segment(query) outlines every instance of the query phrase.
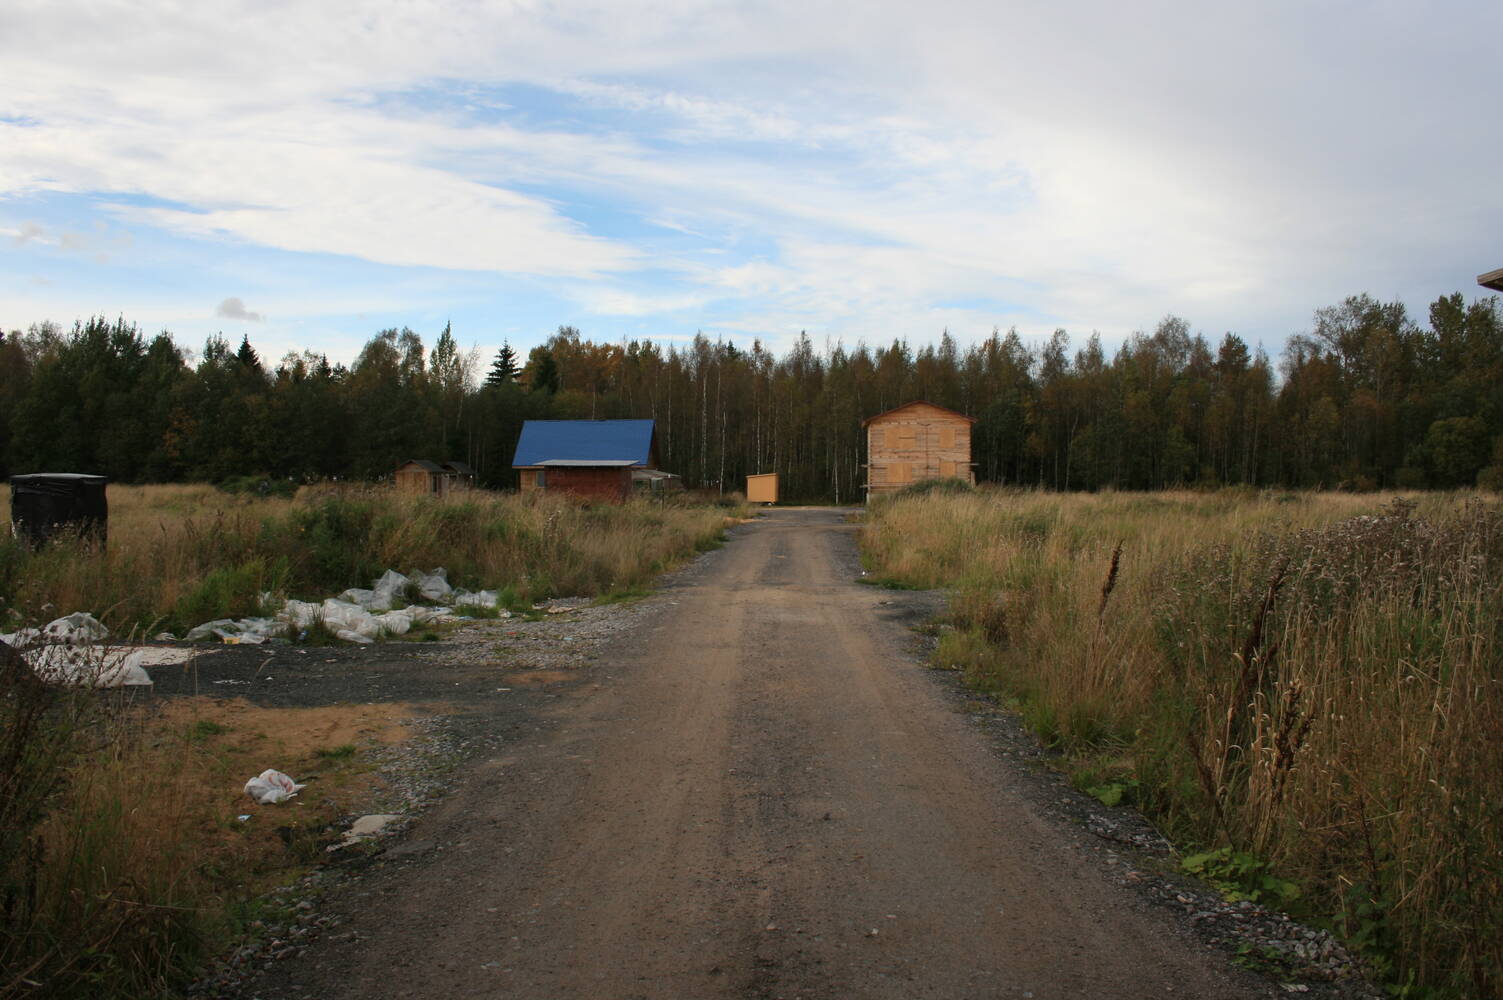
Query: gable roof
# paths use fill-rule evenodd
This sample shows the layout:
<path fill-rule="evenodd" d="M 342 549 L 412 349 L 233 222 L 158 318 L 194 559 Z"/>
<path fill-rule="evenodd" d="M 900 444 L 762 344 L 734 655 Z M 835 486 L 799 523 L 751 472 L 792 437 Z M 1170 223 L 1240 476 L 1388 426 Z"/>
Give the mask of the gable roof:
<path fill-rule="evenodd" d="M 861 426 L 865 427 L 874 421 L 912 407 L 921 405 L 930 407 L 973 424 L 977 422 L 976 418 L 971 417 L 953 410 L 930 403 L 925 400 L 914 400 L 884 412 L 874 415 L 863 420 Z"/>
<path fill-rule="evenodd" d="M 399 470 L 405 468 L 410 465 L 415 465 L 426 472 L 433 473 L 440 473 L 445 471 L 442 466 L 430 460 L 424 459 L 411 459 L 399 466 Z"/>
<path fill-rule="evenodd" d="M 572 465 L 650 465 L 654 435 L 654 420 L 587 420 L 525 421 L 514 456 L 513 467 L 532 467 L 549 463 L 566 462 Z"/>

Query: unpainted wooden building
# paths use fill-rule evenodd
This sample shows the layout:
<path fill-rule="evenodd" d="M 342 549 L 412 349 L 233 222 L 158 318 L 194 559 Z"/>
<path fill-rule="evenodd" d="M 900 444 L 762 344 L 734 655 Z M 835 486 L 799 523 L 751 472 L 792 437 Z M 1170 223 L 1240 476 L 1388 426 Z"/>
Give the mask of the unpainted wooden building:
<path fill-rule="evenodd" d="M 975 484 L 974 469 L 971 457 L 971 430 L 976 420 L 960 413 L 922 401 L 915 401 L 862 421 L 868 437 L 868 497 L 896 491 L 921 480 L 939 478 L 957 478 Z"/>
<path fill-rule="evenodd" d="M 439 463 L 424 459 L 412 459 L 394 471 L 393 480 L 398 489 L 408 492 L 444 495 L 457 490 L 475 488 L 476 476 L 474 469 L 462 462 Z"/>

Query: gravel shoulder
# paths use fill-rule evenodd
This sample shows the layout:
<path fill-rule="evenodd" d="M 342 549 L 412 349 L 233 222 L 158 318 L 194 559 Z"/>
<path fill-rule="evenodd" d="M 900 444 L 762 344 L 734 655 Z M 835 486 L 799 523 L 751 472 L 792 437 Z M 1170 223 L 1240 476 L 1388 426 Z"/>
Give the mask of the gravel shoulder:
<path fill-rule="evenodd" d="M 635 604 L 578 608 L 534 622 L 511 620 L 467 624 L 440 643 L 385 643 L 363 648 L 224 647 L 181 669 L 153 671 L 156 697 L 221 693 L 279 706 L 389 700 L 432 705 L 429 733 L 388 766 L 415 774 L 394 835 L 315 873 L 283 895 L 285 921 L 201 986 L 203 992 L 236 997 L 977 997 L 1281 996 L 1293 992 L 1362 997 L 1360 987 L 1315 978 L 1338 967 L 1328 942 L 1267 914 L 1231 907 L 1166 872 L 1166 849 L 1143 821 L 1071 790 L 1012 715 L 972 698 L 948 675 L 922 669 L 931 639 L 914 629 L 942 610 L 940 595 L 859 587 L 853 530 L 839 511 L 781 510 L 734 531 L 729 544 L 665 579 L 659 592 Z M 1234 966 L 1229 954 L 1273 943 L 1310 954 L 1276 980 Z"/>

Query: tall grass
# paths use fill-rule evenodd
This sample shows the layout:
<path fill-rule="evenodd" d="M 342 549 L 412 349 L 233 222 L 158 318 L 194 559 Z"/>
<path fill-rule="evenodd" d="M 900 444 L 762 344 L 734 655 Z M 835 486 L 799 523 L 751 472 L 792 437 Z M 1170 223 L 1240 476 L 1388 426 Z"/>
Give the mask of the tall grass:
<path fill-rule="evenodd" d="M 130 999 L 181 985 L 208 945 L 212 914 L 206 910 L 199 862 L 181 831 L 200 821 L 178 781 L 187 747 L 174 747 L 147 762 L 139 750 L 139 736 L 126 715 L 87 693 L 43 686 L 12 655 L 0 663 L 0 918 L 0 996 L 82 996 Z M 166 766 L 167 755 L 175 753 L 174 766 Z"/>
<path fill-rule="evenodd" d="M 205 486 L 111 487 L 109 545 L 103 553 L 63 538 L 33 554 L 0 532 L 0 610 L 33 622 L 77 610 L 91 611 L 116 630 L 190 627 L 212 618 L 254 614 L 263 591 L 309 599 L 325 597 L 352 586 L 366 586 L 384 570 L 445 567 L 455 585 L 500 590 L 518 602 L 560 595 L 592 596 L 644 586 L 661 570 L 712 542 L 723 531 L 725 510 L 637 501 L 623 505 L 588 505 L 566 497 L 506 495 L 476 492 L 441 498 L 409 495 L 382 488 L 338 490 L 305 488 L 296 499 L 266 499 L 226 494 Z"/>
<path fill-rule="evenodd" d="M 29 552 L 0 532 L 0 629 L 41 622 L 78 609 L 94 612 L 118 633 L 183 627 L 258 610 L 263 590 L 316 598 L 368 583 L 384 570 L 445 567 L 455 585 L 500 590 L 513 602 L 554 596 L 638 593 L 662 570 L 719 540 L 731 510 L 647 503 L 592 506 L 561 497 L 523 497 L 476 493 L 443 499 L 407 496 L 388 490 L 305 490 L 295 499 L 246 499 L 202 487 L 112 487 L 108 550 L 64 538 Z M 214 757 L 194 734 L 163 734 L 113 696 L 43 685 L 19 659 L 0 646 L 0 996 L 132 998 L 158 995 L 184 985 L 201 956 L 220 940 L 230 900 L 245 895 L 250 860 L 223 855 L 224 809 L 209 791 L 237 788 L 251 762 Z M 329 759 L 349 756 L 342 746 Z"/>
<path fill-rule="evenodd" d="M 1448 996 L 1499 996 L 1503 981 L 1503 510 L 1480 499 L 1432 495 L 1415 502 L 1336 495 L 1261 496 L 1250 493 L 1064 496 L 986 491 L 976 495 L 902 498 L 876 506 L 862 540 L 870 569 L 900 582 L 953 588 L 952 614 L 959 630 L 941 643 L 941 662 L 964 668 L 972 682 L 1012 698 L 1045 739 L 1072 753 L 1082 769 L 1119 779 L 1180 845 L 1245 850 L 1303 889 L 1307 913 L 1327 916 L 1400 987 Z"/>

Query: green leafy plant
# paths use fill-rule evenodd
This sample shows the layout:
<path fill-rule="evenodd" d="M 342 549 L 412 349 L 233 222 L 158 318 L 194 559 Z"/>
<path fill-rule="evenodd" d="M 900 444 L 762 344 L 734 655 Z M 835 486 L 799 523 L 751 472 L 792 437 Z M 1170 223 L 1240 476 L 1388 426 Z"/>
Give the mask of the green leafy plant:
<path fill-rule="evenodd" d="M 1222 847 L 1185 856 L 1180 863 L 1181 869 L 1202 879 L 1231 901 L 1247 900 L 1278 908 L 1286 907 L 1300 898 L 1302 894 L 1299 886 L 1292 881 L 1275 876 L 1267 864 L 1248 852 L 1235 850 L 1230 847 Z"/>

